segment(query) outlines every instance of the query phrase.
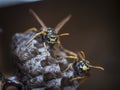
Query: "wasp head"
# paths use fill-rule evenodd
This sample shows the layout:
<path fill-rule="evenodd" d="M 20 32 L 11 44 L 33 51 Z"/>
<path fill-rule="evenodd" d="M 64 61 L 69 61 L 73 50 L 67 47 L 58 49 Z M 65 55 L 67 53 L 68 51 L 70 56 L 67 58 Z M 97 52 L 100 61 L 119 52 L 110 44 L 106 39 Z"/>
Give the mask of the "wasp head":
<path fill-rule="evenodd" d="M 78 62 L 75 62 L 74 64 L 74 68 L 77 74 L 80 75 L 81 75 L 89 71 L 90 70 L 89 63 L 83 60 L 82 60 Z"/>
<path fill-rule="evenodd" d="M 81 60 L 79 63 L 79 68 L 83 71 L 89 71 L 90 70 L 89 63 L 88 61 Z"/>
<path fill-rule="evenodd" d="M 47 43 L 53 44 L 57 43 L 58 38 L 59 38 L 57 34 L 53 28 L 48 28 L 46 32 L 46 34 L 45 38 Z"/>
<path fill-rule="evenodd" d="M 91 65 L 89 61 L 85 59 L 85 54 L 82 50 L 79 54 L 78 52 L 78 60 L 75 62 L 74 67 L 77 73 L 80 75 L 87 72 L 92 68 L 103 70 L 104 70 L 104 68 L 99 66 L 95 66 Z"/>

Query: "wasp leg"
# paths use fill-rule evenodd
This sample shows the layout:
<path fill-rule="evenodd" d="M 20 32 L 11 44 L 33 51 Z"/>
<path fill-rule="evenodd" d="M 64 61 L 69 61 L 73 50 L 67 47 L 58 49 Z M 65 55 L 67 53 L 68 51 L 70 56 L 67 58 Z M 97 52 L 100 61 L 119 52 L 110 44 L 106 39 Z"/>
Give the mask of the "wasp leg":
<path fill-rule="evenodd" d="M 71 59 L 78 59 L 74 56 L 63 56 L 59 57 L 59 59 L 64 59 L 62 58 Z"/>
<path fill-rule="evenodd" d="M 48 52 L 47 47 L 44 41 L 43 45 L 44 43 L 44 47 L 46 50 L 46 55 L 47 57 L 49 53 Z"/>
<path fill-rule="evenodd" d="M 60 47 L 62 47 L 60 40 L 57 41 L 58 47 L 62 48 Z"/>
<path fill-rule="evenodd" d="M 32 27 L 34 28 L 31 28 L 27 30 L 24 32 L 22 33 L 27 34 L 30 32 L 35 31 L 36 33 L 37 29 L 38 28 Z"/>
<path fill-rule="evenodd" d="M 27 41 L 26 45 L 27 45 L 35 38 L 41 34 L 46 34 L 44 32 L 40 32 L 36 34 L 28 41 Z"/>
<path fill-rule="evenodd" d="M 73 66 L 73 63 L 70 63 L 68 66 L 63 72 L 67 72 L 66 71 Z"/>
<path fill-rule="evenodd" d="M 80 80 L 85 79 L 85 76 L 80 77 L 80 76 L 73 78 L 69 81 Z"/>
<path fill-rule="evenodd" d="M 68 54 L 73 56 L 73 57 L 77 58 L 77 54 L 71 51 L 64 48 L 61 48 L 65 51 L 64 52 L 68 53 Z"/>
<path fill-rule="evenodd" d="M 73 56 L 77 58 L 77 54 L 71 51 L 64 48 L 63 47 L 60 41 L 57 42 L 59 47 L 65 52 L 72 56 Z"/>

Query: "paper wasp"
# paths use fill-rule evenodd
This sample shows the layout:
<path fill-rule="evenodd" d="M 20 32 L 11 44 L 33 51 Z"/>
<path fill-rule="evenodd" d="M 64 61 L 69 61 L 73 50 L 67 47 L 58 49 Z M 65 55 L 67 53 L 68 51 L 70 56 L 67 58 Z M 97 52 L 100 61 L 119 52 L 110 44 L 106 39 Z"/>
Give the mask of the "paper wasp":
<path fill-rule="evenodd" d="M 71 15 L 69 15 L 65 18 L 59 23 L 57 25 L 55 28 L 51 28 L 47 27 L 44 23 L 32 9 L 30 9 L 30 11 L 37 20 L 42 27 L 40 30 L 38 30 L 35 28 L 31 28 L 23 33 L 25 33 L 25 34 L 33 31 L 38 32 L 31 38 L 26 43 L 27 46 L 32 40 L 41 35 L 43 38 L 43 42 L 44 46 L 48 52 L 47 47 L 47 45 L 51 48 L 55 45 L 57 44 L 59 47 L 60 48 L 67 53 L 71 55 L 76 55 L 74 52 L 64 49 L 62 46 L 59 38 L 62 36 L 70 35 L 68 34 L 70 33 L 65 33 L 58 35 L 60 34 L 58 34 L 60 30 L 64 25 L 65 24 L 68 22 L 71 17 Z"/>
<path fill-rule="evenodd" d="M 71 81 L 79 79 L 84 79 L 85 78 L 85 74 L 87 74 L 91 68 L 100 69 L 100 70 L 104 70 L 104 68 L 99 66 L 95 66 L 91 65 L 89 61 L 85 59 L 87 58 L 84 57 L 86 57 L 84 52 L 83 51 L 79 51 L 81 52 L 77 52 L 79 53 L 75 55 L 78 57 L 72 56 L 66 56 L 63 58 L 75 59 L 75 62 L 69 64 L 67 68 L 62 72 L 64 72 L 71 68 L 71 66 L 74 70 L 77 77 L 72 78 Z"/>

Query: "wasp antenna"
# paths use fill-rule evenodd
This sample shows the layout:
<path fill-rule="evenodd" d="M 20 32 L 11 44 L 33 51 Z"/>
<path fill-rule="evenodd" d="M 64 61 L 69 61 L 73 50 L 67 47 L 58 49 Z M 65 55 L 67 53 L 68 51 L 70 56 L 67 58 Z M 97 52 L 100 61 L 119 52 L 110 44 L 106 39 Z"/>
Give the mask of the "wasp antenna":
<path fill-rule="evenodd" d="M 63 26 L 68 22 L 72 15 L 71 14 L 69 15 L 65 18 L 59 23 L 57 25 L 55 28 L 55 32 L 58 33 Z"/>
<path fill-rule="evenodd" d="M 42 27 L 42 28 L 46 29 L 47 28 L 43 21 L 39 18 L 37 14 L 31 9 L 29 9 L 29 10 L 33 15 Z"/>
<path fill-rule="evenodd" d="M 82 60 L 86 60 L 85 59 L 79 51 L 78 54 L 79 58 L 81 58 Z"/>
<path fill-rule="evenodd" d="M 63 33 L 58 36 L 68 36 L 70 34 L 68 33 Z"/>
<path fill-rule="evenodd" d="M 96 69 L 104 70 L 104 68 L 100 66 L 96 66 L 90 65 L 89 66 Z"/>
<path fill-rule="evenodd" d="M 81 54 L 84 59 L 86 58 L 85 53 L 84 51 L 80 51 Z"/>

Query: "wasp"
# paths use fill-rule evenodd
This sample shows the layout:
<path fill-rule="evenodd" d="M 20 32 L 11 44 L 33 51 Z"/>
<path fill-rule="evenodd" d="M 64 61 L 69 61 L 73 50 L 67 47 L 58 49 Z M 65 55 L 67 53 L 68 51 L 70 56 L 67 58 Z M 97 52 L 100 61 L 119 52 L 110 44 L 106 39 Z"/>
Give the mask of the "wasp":
<path fill-rule="evenodd" d="M 100 66 L 95 66 L 91 65 L 89 61 L 85 59 L 87 58 L 86 57 L 84 51 L 79 51 L 81 52 L 78 52 L 76 56 L 78 57 L 72 56 L 65 56 L 64 58 L 74 59 L 76 61 L 74 62 L 69 64 L 67 68 L 62 72 L 64 72 L 68 70 L 72 67 L 74 69 L 75 73 L 75 74 L 77 77 L 71 79 L 71 81 L 80 79 L 84 79 L 86 76 L 85 75 L 89 73 L 90 69 L 93 68 L 97 69 L 104 70 L 104 68 Z"/>
<path fill-rule="evenodd" d="M 51 28 L 46 26 L 44 23 L 32 9 L 28 10 L 30 11 L 42 27 L 40 30 L 38 30 L 35 28 L 31 28 L 24 32 L 25 34 L 33 31 L 37 32 L 34 36 L 29 39 L 26 44 L 27 45 L 33 40 L 37 37 L 41 35 L 43 38 L 43 44 L 47 51 L 48 53 L 47 47 L 48 45 L 51 49 L 54 45 L 58 45 L 58 47 L 59 47 L 64 51 L 69 54 L 75 56 L 73 55 L 77 55 L 75 53 L 71 51 L 64 48 L 63 47 L 60 41 L 60 37 L 62 36 L 66 36 L 70 34 L 68 33 L 66 33 L 58 34 L 61 28 L 68 22 L 71 17 L 71 15 L 69 15 L 65 18 L 59 23 L 57 24 L 55 28 Z"/>

